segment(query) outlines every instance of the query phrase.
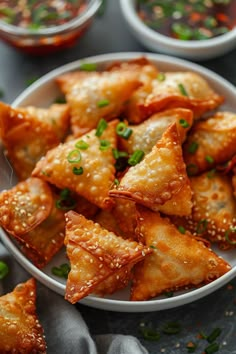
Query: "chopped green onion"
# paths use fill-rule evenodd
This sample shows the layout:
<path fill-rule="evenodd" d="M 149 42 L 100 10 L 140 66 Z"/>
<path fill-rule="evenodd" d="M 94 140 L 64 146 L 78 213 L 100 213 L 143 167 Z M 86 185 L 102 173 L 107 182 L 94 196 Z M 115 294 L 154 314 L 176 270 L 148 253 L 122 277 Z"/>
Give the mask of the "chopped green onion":
<path fill-rule="evenodd" d="M 118 123 L 116 127 L 116 131 L 117 135 L 125 139 L 128 139 L 131 135 L 133 131 L 132 130 L 132 129 L 127 126 L 124 122 L 119 122 L 121 123 Z"/>
<path fill-rule="evenodd" d="M 112 151 L 113 155 L 116 160 L 121 157 L 127 157 L 128 155 L 128 153 L 124 151 L 120 151 L 117 149 L 113 148 Z"/>
<path fill-rule="evenodd" d="M 97 126 L 96 133 L 94 134 L 98 137 L 100 137 L 103 133 L 104 131 L 107 127 L 108 126 L 107 121 L 102 118 L 99 122 Z"/>
<path fill-rule="evenodd" d="M 195 153 L 197 150 L 199 146 L 199 144 L 198 143 L 193 141 L 193 143 L 192 141 L 188 148 L 188 152 L 192 154 L 196 154 Z"/>
<path fill-rule="evenodd" d="M 157 79 L 160 83 L 161 82 L 165 81 L 166 76 L 165 75 L 164 73 L 160 72 L 159 74 L 158 72 Z"/>
<path fill-rule="evenodd" d="M 54 103 L 61 104 L 62 104 L 66 103 L 66 101 L 65 97 L 57 97 L 54 101 Z"/>
<path fill-rule="evenodd" d="M 97 69 L 97 64 L 95 63 L 82 63 L 79 68 L 80 70 L 85 71 L 90 71 L 88 72 L 92 71 L 96 71 Z"/>
<path fill-rule="evenodd" d="M 219 346 L 218 344 L 214 342 L 215 343 L 211 343 L 208 347 L 204 348 L 206 349 L 204 350 L 205 354 L 211 354 L 217 352 L 219 350 Z"/>
<path fill-rule="evenodd" d="M 198 166 L 196 164 L 190 163 L 192 164 L 188 164 L 186 167 L 186 169 L 188 176 L 193 176 L 197 174 L 198 172 Z"/>
<path fill-rule="evenodd" d="M 75 175 L 79 175 L 83 174 L 83 167 L 78 167 L 80 168 L 74 167 L 73 166 L 73 170 L 72 170 Z"/>
<path fill-rule="evenodd" d="M 236 228 L 232 228 L 228 229 L 225 233 L 225 238 L 228 243 L 232 245 L 236 245 L 236 239 L 235 241 L 231 240 L 230 241 L 229 235 L 232 233 L 236 233 Z"/>
<path fill-rule="evenodd" d="M 70 210 L 75 208 L 77 204 L 77 203 L 71 196 L 71 191 L 67 188 L 66 188 L 62 190 L 60 194 L 60 199 L 56 200 L 56 206 L 58 209 L 65 210 Z"/>
<path fill-rule="evenodd" d="M 118 179 L 114 179 L 114 183 L 117 187 L 118 186 L 120 182 L 119 181 Z"/>
<path fill-rule="evenodd" d="M 182 226 L 179 226 L 178 229 L 180 233 L 185 234 L 186 233 L 186 229 Z"/>
<path fill-rule="evenodd" d="M 67 159 L 67 161 L 70 163 L 77 163 L 81 161 L 81 154 L 79 150 L 73 150 L 68 154 Z"/>
<path fill-rule="evenodd" d="M 3 98 L 4 97 L 4 93 L 3 89 L 0 89 L 0 98 Z"/>
<path fill-rule="evenodd" d="M 184 128 L 188 128 L 190 126 L 188 122 L 184 119 L 180 119 L 179 121 L 180 125 Z"/>
<path fill-rule="evenodd" d="M 110 141 L 106 140 L 100 140 L 100 145 L 99 149 L 102 151 L 103 151 L 107 150 L 110 146 L 111 145 Z"/>
<path fill-rule="evenodd" d="M 211 164 L 214 163 L 214 158 L 208 155 L 206 155 L 205 158 L 206 161 Z"/>
<path fill-rule="evenodd" d="M 68 275 L 70 271 L 70 267 L 67 263 L 63 263 L 65 264 L 62 264 L 58 267 L 53 266 L 51 270 L 52 274 L 53 274 L 59 277 L 67 279 L 68 277 Z"/>
<path fill-rule="evenodd" d="M 207 338 L 206 338 L 209 343 L 210 343 L 214 342 L 217 337 L 221 334 L 221 329 L 219 328 L 215 328 Z"/>
<path fill-rule="evenodd" d="M 107 4 L 107 0 L 102 0 L 101 3 L 101 4 L 97 12 L 97 16 L 101 17 L 102 16 L 104 15 Z"/>
<path fill-rule="evenodd" d="M 192 38 L 193 34 L 193 32 L 190 27 L 185 24 L 181 23 L 173 23 L 172 27 L 171 28 L 173 32 L 177 37 L 179 39 L 184 40 L 188 40 Z"/>
<path fill-rule="evenodd" d="M 84 150 L 88 149 L 89 145 L 88 143 L 83 140 L 79 140 L 75 145 L 75 147 L 79 149 Z"/>
<path fill-rule="evenodd" d="M 168 298 L 169 298 L 173 297 L 174 293 L 173 291 L 168 291 L 163 294 Z"/>
<path fill-rule="evenodd" d="M 188 96 L 188 94 L 183 84 L 181 82 L 180 84 L 179 82 L 178 87 L 182 95 L 187 96 Z"/>
<path fill-rule="evenodd" d="M 201 234 L 205 232 L 207 228 L 208 222 L 206 219 L 203 219 L 198 222 L 196 230 L 197 234 Z"/>
<path fill-rule="evenodd" d="M 128 160 L 128 164 L 132 166 L 134 166 L 140 162 L 143 158 L 145 154 L 144 153 L 142 150 L 136 150 L 131 156 Z"/>
<path fill-rule="evenodd" d="M 110 103 L 108 99 L 104 99 L 97 102 L 97 107 L 101 108 L 106 106 L 110 104 L 108 103 Z"/>
<path fill-rule="evenodd" d="M 166 334 L 176 334 L 180 332 L 181 330 L 181 325 L 177 322 L 169 322 L 165 324 L 162 329 L 162 332 Z"/>
<path fill-rule="evenodd" d="M 214 177 L 215 173 L 216 173 L 216 169 L 213 169 L 207 172 L 207 176 L 209 179 Z"/>
<path fill-rule="evenodd" d="M 67 199 L 69 196 L 70 198 L 71 192 L 69 188 L 64 188 L 60 193 L 60 197 L 63 199 Z"/>
<path fill-rule="evenodd" d="M 33 77 L 27 80 L 26 81 L 26 86 L 30 86 L 31 85 L 36 81 L 38 80 L 38 77 Z"/>
<path fill-rule="evenodd" d="M 152 341 L 158 341 L 160 338 L 160 332 L 157 331 L 152 328 L 146 327 L 141 327 L 140 325 L 140 331 L 144 339 Z"/>
<path fill-rule="evenodd" d="M 153 249 L 157 249 L 157 247 L 153 245 L 149 245 L 149 247 Z"/>
<path fill-rule="evenodd" d="M 9 268 L 8 266 L 4 261 L 0 261 L 0 280 L 2 280 L 9 272 Z"/>

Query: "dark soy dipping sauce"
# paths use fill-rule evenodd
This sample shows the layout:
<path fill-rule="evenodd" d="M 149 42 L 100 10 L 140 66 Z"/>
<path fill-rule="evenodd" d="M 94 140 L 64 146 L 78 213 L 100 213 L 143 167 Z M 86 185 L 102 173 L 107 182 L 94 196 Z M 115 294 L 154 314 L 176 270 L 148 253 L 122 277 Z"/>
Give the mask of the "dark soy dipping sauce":
<path fill-rule="evenodd" d="M 136 5 L 136 10 L 140 18 L 147 26 L 163 35 L 182 40 L 202 40 L 216 37 L 228 32 L 236 26 L 236 0 L 167 0 L 163 1 L 159 0 L 137 0 Z"/>

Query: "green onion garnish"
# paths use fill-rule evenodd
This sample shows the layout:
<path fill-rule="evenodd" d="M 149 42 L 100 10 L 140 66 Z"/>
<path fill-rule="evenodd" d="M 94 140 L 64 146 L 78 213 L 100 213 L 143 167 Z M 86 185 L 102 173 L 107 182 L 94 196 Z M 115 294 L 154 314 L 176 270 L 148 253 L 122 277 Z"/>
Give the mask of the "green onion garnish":
<path fill-rule="evenodd" d="M 131 156 L 128 160 L 128 164 L 132 166 L 134 166 L 140 162 L 143 158 L 144 156 L 144 152 L 141 150 L 136 150 Z"/>
<path fill-rule="evenodd" d="M 192 154 L 196 154 L 195 153 L 197 150 L 199 146 L 199 144 L 198 143 L 193 141 L 193 143 L 192 141 L 188 148 L 188 152 Z"/>
<path fill-rule="evenodd" d="M 38 77 L 33 77 L 27 80 L 26 81 L 26 85 L 27 87 L 31 85 L 36 81 L 38 80 Z"/>
<path fill-rule="evenodd" d="M 231 240 L 229 236 L 230 236 L 231 233 L 236 233 L 236 228 L 232 228 L 228 229 L 225 233 L 225 238 L 228 243 L 232 245 L 236 245 L 236 239 L 235 241 Z"/>
<path fill-rule="evenodd" d="M 94 134 L 98 137 L 100 137 L 103 133 L 104 131 L 107 127 L 108 126 L 107 121 L 102 118 L 99 122 L 97 126 L 96 133 Z"/>
<path fill-rule="evenodd" d="M 66 101 L 65 97 L 57 97 L 54 101 L 54 103 L 61 104 L 62 104 L 66 103 Z"/>
<path fill-rule="evenodd" d="M 124 122 L 119 122 L 121 123 L 118 123 L 116 127 L 116 131 L 117 135 L 125 139 L 128 139 L 131 135 L 133 131 L 132 130 L 132 129 L 127 126 Z"/>
<path fill-rule="evenodd" d="M 67 161 L 70 163 L 77 163 L 81 161 L 81 154 L 79 150 L 73 150 L 68 154 L 67 159 Z"/>
<path fill-rule="evenodd" d="M 72 170 L 75 175 L 79 175 L 83 174 L 83 167 L 78 167 L 80 168 L 74 167 L 73 166 L 73 170 Z"/>
<path fill-rule="evenodd" d="M 219 350 L 219 346 L 218 344 L 214 342 L 215 343 L 211 343 L 208 347 L 205 348 L 204 353 L 207 354 L 211 354 L 217 352 Z"/>
<path fill-rule="evenodd" d="M 103 151 L 107 150 L 110 146 L 111 145 L 110 141 L 106 140 L 100 140 L 100 145 L 99 149 L 102 151 Z"/>
<path fill-rule="evenodd" d="M 160 72 L 159 74 L 158 72 L 157 79 L 159 82 L 163 82 L 164 81 L 166 77 L 164 73 Z"/>
<path fill-rule="evenodd" d="M 178 229 L 180 233 L 185 234 L 186 233 L 186 229 L 182 226 L 179 226 Z"/>
<path fill-rule="evenodd" d="M 76 207 L 77 203 L 72 197 L 71 195 L 71 191 L 67 188 L 66 188 L 62 190 L 60 194 L 60 199 L 56 200 L 56 207 L 61 210 L 65 210 L 65 211 L 73 209 Z"/>
<path fill-rule="evenodd" d="M 112 151 L 113 155 L 116 160 L 121 157 L 127 157 L 128 155 L 128 153 L 124 151 L 120 151 L 117 149 L 113 148 Z"/>
<path fill-rule="evenodd" d="M 4 97 L 4 93 L 3 89 L 0 89 L 0 98 L 3 98 Z"/>
<path fill-rule="evenodd" d="M 8 266 L 4 261 L 0 261 L 0 280 L 4 278 L 9 272 L 9 268 Z"/>
<path fill-rule="evenodd" d="M 201 234 L 205 232 L 207 228 L 208 222 L 206 219 L 203 219 L 198 222 L 196 230 L 197 234 Z"/>
<path fill-rule="evenodd" d="M 196 348 L 197 348 L 197 344 L 193 342 L 189 342 L 186 346 L 186 348 L 188 352 L 188 353 L 192 353 L 195 352 Z"/>
<path fill-rule="evenodd" d="M 62 264 L 58 267 L 53 266 L 51 270 L 52 274 L 53 274 L 59 277 L 67 279 L 68 278 L 68 274 L 70 271 L 70 267 L 67 263 L 63 263 L 65 264 Z"/>
<path fill-rule="evenodd" d="M 206 338 L 209 343 L 210 343 L 214 342 L 217 337 L 221 334 L 221 329 L 219 328 L 215 328 L 207 338 Z"/>
<path fill-rule="evenodd" d="M 179 121 L 180 125 L 184 128 L 188 128 L 190 126 L 188 122 L 184 119 L 180 119 Z"/>
<path fill-rule="evenodd" d="M 162 328 L 162 332 L 166 334 L 176 334 L 180 332 L 181 330 L 181 325 L 177 322 L 169 322 L 165 324 Z"/>
<path fill-rule="evenodd" d="M 117 187 L 118 186 L 120 182 L 119 181 L 118 179 L 114 179 L 114 183 Z"/>
<path fill-rule="evenodd" d="M 208 179 L 213 178 L 216 173 L 216 169 L 213 169 L 207 172 L 207 177 L 210 178 Z"/>
<path fill-rule="evenodd" d="M 97 64 L 93 63 L 82 63 L 79 68 L 80 70 L 85 71 L 96 71 L 97 69 Z"/>
<path fill-rule="evenodd" d="M 157 247 L 153 245 L 149 245 L 149 247 L 153 249 L 157 249 Z"/>
<path fill-rule="evenodd" d="M 198 166 L 196 164 L 190 163 L 192 164 L 188 164 L 186 167 L 186 169 L 188 176 L 193 176 L 197 174 L 198 172 Z"/>
<path fill-rule="evenodd" d="M 143 327 L 140 326 L 140 331 L 144 339 L 152 341 L 158 341 L 160 338 L 160 332 L 157 331 L 152 328 L 146 327 L 145 326 Z"/>
<path fill-rule="evenodd" d="M 163 294 L 168 298 L 169 298 L 173 297 L 174 293 L 173 291 L 168 291 Z"/>
<path fill-rule="evenodd" d="M 84 150 L 88 149 L 89 145 L 88 143 L 83 140 L 78 140 L 80 141 L 76 142 L 75 147 L 79 149 Z"/>
<path fill-rule="evenodd" d="M 110 104 L 108 103 L 110 103 L 108 99 L 104 99 L 97 102 L 97 107 L 101 108 L 106 106 Z"/>
<path fill-rule="evenodd" d="M 188 96 L 188 94 L 183 84 L 179 83 L 178 85 L 179 91 L 180 91 L 182 95 L 187 96 Z"/>
<path fill-rule="evenodd" d="M 214 163 L 214 158 L 208 155 L 206 155 L 205 158 L 206 161 L 211 164 Z"/>

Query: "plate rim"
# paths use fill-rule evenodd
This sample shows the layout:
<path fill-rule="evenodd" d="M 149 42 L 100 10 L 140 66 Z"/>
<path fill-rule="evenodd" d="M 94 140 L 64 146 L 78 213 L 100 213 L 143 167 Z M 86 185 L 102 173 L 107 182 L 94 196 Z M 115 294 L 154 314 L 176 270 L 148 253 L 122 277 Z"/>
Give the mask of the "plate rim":
<path fill-rule="evenodd" d="M 112 53 L 102 54 L 79 59 L 60 66 L 52 70 L 45 74 L 22 92 L 12 103 L 12 107 L 17 107 L 33 92 L 52 81 L 60 74 L 78 69 L 81 64 L 85 62 L 91 62 L 99 64 L 103 64 L 110 61 L 121 60 L 127 60 L 143 56 L 157 63 L 159 62 L 173 66 L 182 67 L 186 70 L 188 69 L 199 73 L 209 80 L 215 82 L 221 86 L 222 90 L 226 89 L 236 96 L 235 87 L 230 82 L 211 70 L 193 62 L 172 56 L 160 54 L 156 54 L 147 52 L 116 52 Z M 189 292 L 174 296 L 174 297 L 162 299 L 152 299 L 144 301 L 135 301 L 111 299 L 98 297 L 90 295 L 77 302 L 98 309 L 120 312 L 144 312 L 159 311 L 181 306 L 195 301 L 206 296 L 220 288 L 236 276 L 236 265 L 231 270 L 219 278 L 208 284 L 202 286 Z M 0 238 L 5 246 L 21 265 L 28 272 L 47 287 L 59 294 L 64 295 L 66 286 L 37 268 L 30 260 L 26 258 L 20 250 L 2 228 L 0 228 Z"/>

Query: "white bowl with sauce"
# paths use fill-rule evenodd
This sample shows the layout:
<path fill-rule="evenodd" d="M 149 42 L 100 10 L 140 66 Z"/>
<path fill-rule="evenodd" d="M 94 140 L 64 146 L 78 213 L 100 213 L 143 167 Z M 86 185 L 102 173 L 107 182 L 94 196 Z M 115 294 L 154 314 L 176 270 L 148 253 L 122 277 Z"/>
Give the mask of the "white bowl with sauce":
<path fill-rule="evenodd" d="M 137 40 L 141 42 L 142 45 L 152 51 L 176 56 L 196 61 L 205 60 L 221 56 L 236 48 L 236 26 L 228 32 L 208 39 L 200 40 L 188 40 L 176 39 L 166 35 L 164 35 L 149 27 L 141 20 L 137 12 L 136 7 L 137 0 L 120 0 L 121 11 L 130 29 Z"/>
<path fill-rule="evenodd" d="M 14 47 L 29 54 L 38 55 L 44 55 L 62 49 L 70 47 L 76 44 L 78 40 L 90 26 L 103 0 L 81 0 L 76 2 L 68 1 L 37 0 L 33 2 L 27 1 L 23 5 L 22 9 L 10 0 L 4 2 L 0 7 L 0 39 Z"/>

